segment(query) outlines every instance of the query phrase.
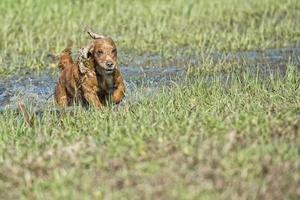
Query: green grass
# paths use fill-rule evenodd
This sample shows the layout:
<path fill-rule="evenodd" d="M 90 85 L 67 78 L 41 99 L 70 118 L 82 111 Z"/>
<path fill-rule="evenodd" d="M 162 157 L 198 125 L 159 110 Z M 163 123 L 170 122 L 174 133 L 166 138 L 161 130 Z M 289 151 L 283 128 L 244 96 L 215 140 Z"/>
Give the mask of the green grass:
<path fill-rule="evenodd" d="M 200 71 L 189 74 L 185 84 L 163 88 L 152 97 L 141 97 L 141 102 L 129 101 L 118 108 L 107 108 L 103 112 L 93 111 L 82 111 L 79 107 L 74 113 L 60 116 L 46 112 L 44 118 L 37 118 L 33 128 L 26 127 L 21 116 L 9 111 L 0 116 L 0 164 L 0 197 L 7 199 L 11 198 L 42 199 L 88 199 L 92 198 L 125 199 L 208 199 L 231 198 L 294 199 L 298 198 L 300 164 L 299 160 L 300 106 L 299 73 L 290 65 L 288 74 L 283 78 L 274 77 L 263 80 L 244 74 L 237 74 L 226 84 L 217 78 L 212 79 Z"/>
<path fill-rule="evenodd" d="M 85 26 L 89 26 L 98 32 L 111 36 L 115 39 L 121 51 L 134 54 L 153 53 L 161 54 L 167 58 L 173 58 L 180 55 L 177 50 L 185 49 L 184 53 L 197 55 L 201 51 L 235 51 L 272 48 L 287 46 L 294 46 L 299 44 L 300 34 L 300 2 L 296 0 L 207 0 L 200 1 L 196 0 L 178 0 L 166 1 L 154 0 L 148 1 L 144 0 L 84 1 L 49 1 L 17 0 L 13 1 L 3 0 L 0 3 L 0 74 L 7 74 L 17 73 L 22 70 L 31 69 L 38 71 L 49 66 L 45 56 L 50 52 L 60 52 L 65 46 L 69 38 L 74 40 L 77 46 L 85 45 L 88 38 L 83 31 Z"/>
<path fill-rule="evenodd" d="M 22 116 L 11 109 L 0 113 L 0 199 L 299 199 L 300 177 L 300 76 L 297 63 L 287 63 L 287 75 L 274 74 L 264 78 L 247 72 L 245 66 L 236 62 L 215 62 L 207 56 L 201 66 L 189 67 L 185 78 L 179 83 L 163 87 L 149 96 L 142 89 L 134 90 L 123 105 L 107 107 L 103 111 L 87 110 L 76 107 L 73 113 L 55 114 L 47 109 L 42 117 L 35 116 L 34 127 L 27 127 Z M 295 46 L 299 45 L 300 33 L 300 0 L 208 0 L 140 1 L 136 0 L 96 1 L 65 1 L 1 0 L 0 5 L 0 75 L 17 75 L 27 71 L 41 72 L 50 66 L 45 56 L 50 52 L 59 52 L 71 38 L 79 47 L 89 40 L 82 30 L 87 24 L 97 31 L 113 37 L 117 42 L 122 56 L 128 56 L 134 59 L 134 55 L 154 53 L 168 59 L 175 59 L 183 54 L 197 58 L 204 52 L 223 52 Z"/>

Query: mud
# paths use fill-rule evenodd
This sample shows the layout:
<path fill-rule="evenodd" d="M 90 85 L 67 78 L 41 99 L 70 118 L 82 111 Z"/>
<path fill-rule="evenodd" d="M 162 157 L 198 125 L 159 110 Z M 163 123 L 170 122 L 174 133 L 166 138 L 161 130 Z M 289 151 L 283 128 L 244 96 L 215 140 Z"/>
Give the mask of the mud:
<path fill-rule="evenodd" d="M 152 95 L 155 91 L 163 86 L 171 85 L 184 79 L 187 67 L 201 67 L 204 57 L 208 57 L 212 58 L 213 62 L 227 62 L 239 65 L 245 68 L 251 73 L 257 73 L 258 68 L 264 76 L 266 76 L 275 72 L 284 75 L 288 64 L 292 63 L 300 69 L 300 48 L 285 48 L 283 49 L 278 49 L 262 51 L 255 51 L 232 53 L 215 53 L 205 56 L 199 56 L 199 58 L 186 56 L 182 56 L 172 60 L 168 60 L 156 55 L 140 56 L 129 57 L 125 58 L 126 62 L 122 64 L 120 68 L 126 82 L 127 94 L 126 100 L 137 100 L 141 92 L 144 95 Z M 0 79 L 0 110 L 12 109 L 16 109 L 16 105 L 18 101 L 22 100 L 25 104 L 29 104 L 36 109 L 40 110 L 48 106 L 53 107 L 53 93 L 58 75 L 57 70 L 48 70 L 38 75 L 33 75 L 15 76 L 8 78 Z M 130 66 L 127 62 L 131 63 Z"/>
<path fill-rule="evenodd" d="M 51 71 L 46 71 L 40 75 L 26 75 L 21 77 L 17 76 L 10 78 L 0 80 L 0 110 L 10 109 L 15 110 L 18 102 L 23 101 L 26 105 L 30 104 L 30 107 L 34 107 L 35 110 L 40 110 L 49 106 L 53 106 L 53 93 L 58 77 L 58 73 Z M 122 67 L 121 69 L 126 85 L 126 98 L 134 99 L 138 98 L 136 92 L 143 91 L 143 95 L 150 94 L 159 88 L 164 85 L 169 85 L 178 80 L 184 75 L 183 68 L 170 67 L 162 68 L 129 67 Z"/>
<path fill-rule="evenodd" d="M 267 77 L 270 75 L 275 73 L 284 76 L 286 72 L 287 67 L 289 64 L 294 65 L 300 70 L 300 48 L 282 48 L 280 49 L 271 49 L 263 51 L 252 51 L 232 53 L 228 53 L 224 54 L 220 53 L 213 54 L 214 61 L 219 62 L 230 63 L 241 66 L 245 70 L 250 73 L 260 74 L 263 77 Z"/>

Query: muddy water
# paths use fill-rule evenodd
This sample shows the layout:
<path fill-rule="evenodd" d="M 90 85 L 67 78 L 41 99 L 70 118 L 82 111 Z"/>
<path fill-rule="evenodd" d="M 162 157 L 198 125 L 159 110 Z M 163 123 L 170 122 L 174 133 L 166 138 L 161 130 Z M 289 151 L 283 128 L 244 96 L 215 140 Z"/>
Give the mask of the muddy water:
<path fill-rule="evenodd" d="M 40 110 L 48 106 L 53 106 L 53 93 L 58 77 L 57 73 L 49 71 L 45 71 L 42 75 L 28 75 L 21 77 L 17 76 L 9 79 L 0 80 L 0 110 L 9 109 L 15 110 L 16 108 L 17 102 L 22 101 L 28 104 L 36 110 Z M 128 97 L 135 99 L 139 96 L 135 93 L 142 90 L 144 95 L 149 95 L 163 85 L 170 85 L 184 75 L 183 68 L 171 67 L 162 68 L 148 67 L 120 67 L 124 78 L 127 90 L 126 93 Z"/>
<path fill-rule="evenodd" d="M 197 67 L 201 67 L 201 58 L 181 57 L 171 61 L 165 60 L 158 56 L 135 56 L 134 59 L 130 59 L 131 67 L 120 67 L 126 83 L 127 91 L 127 99 L 136 100 L 141 93 L 144 95 L 150 95 L 162 86 L 173 84 L 184 77 L 186 68 L 184 67 L 191 65 Z M 50 71 L 46 71 L 40 75 L 33 75 L 17 76 L 0 80 L 0 111 L 6 109 L 16 109 L 16 103 L 21 100 L 38 110 L 45 108 L 45 106 L 53 106 L 53 92 L 58 76 L 57 72 Z M 224 62 L 237 63 L 248 69 L 249 72 L 256 73 L 257 66 L 265 76 L 276 71 L 284 75 L 287 63 L 293 63 L 297 65 L 299 70 L 300 62 L 300 48 L 286 48 L 284 49 L 279 49 L 263 51 L 257 51 L 221 54 L 222 53 L 214 53 L 210 55 L 215 62 Z"/>
<path fill-rule="evenodd" d="M 262 51 L 253 51 L 233 53 L 221 54 L 213 54 L 214 60 L 238 64 L 244 67 L 248 72 L 256 74 L 258 72 L 264 77 L 271 75 L 269 74 L 277 73 L 283 75 L 285 74 L 288 64 L 296 65 L 300 71 L 300 48 L 282 48 L 280 49 L 273 49 Z"/>

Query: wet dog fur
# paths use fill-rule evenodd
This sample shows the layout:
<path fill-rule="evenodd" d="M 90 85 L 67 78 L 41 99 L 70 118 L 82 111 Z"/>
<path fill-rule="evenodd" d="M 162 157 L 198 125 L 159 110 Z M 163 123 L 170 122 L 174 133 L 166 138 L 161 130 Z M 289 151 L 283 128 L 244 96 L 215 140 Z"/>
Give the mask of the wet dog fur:
<path fill-rule="evenodd" d="M 112 39 L 94 33 L 90 31 L 87 31 L 93 40 L 89 46 L 81 49 L 75 63 L 71 56 L 71 48 L 70 46 L 63 50 L 59 57 L 59 67 L 61 71 L 58 83 L 55 89 L 54 98 L 57 105 L 64 107 L 72 105 L 77 102 L 86 105 L 94 106 L 100 108 L 110 101 L 117 104 L 121 102 L 125 94 L 125 88 L 122 76 L 118 68 L 117 57 L 117 49 L 115 44 Z"/>
<path fill-rule="evenodd" d="M 98 95 L 99 98 L 102 103 L 104 102 L 111 101 L 116 104 L 120 103 L 124 96 L 125 92 L 125 88 L 122 76 L 118 68 L 117 57 L 117 49 L 116 45 L 112 39 L 108 37 L 101 36 L 90 32 L 88 32 L 93 39 L 88 52 L 88 57 L 92 66 L 96 73 L 99 88 Z"/>

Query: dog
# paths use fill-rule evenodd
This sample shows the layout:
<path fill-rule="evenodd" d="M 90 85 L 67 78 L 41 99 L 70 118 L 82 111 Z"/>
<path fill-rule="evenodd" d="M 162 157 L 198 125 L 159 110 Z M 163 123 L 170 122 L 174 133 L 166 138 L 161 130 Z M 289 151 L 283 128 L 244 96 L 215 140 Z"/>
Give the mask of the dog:
<path fill-rule="evenodd" d="M 88 62 L 93 67 L 89 67 L 95 69 L 97 79 L 99 88 L 98 96 L 102 104 L 106 104 L 109 100 L 110 101 L 116 104 L 120 103 L 123 98 L 124 98 L 125 94 L 125 87 L 123 79 L 121 73 L 118 68 L 117 55 L 117 49 L 116 45 L 113 40 L 109 37 L 105 37 L 101 35 L 92 32 L 92 31 L 88 30 L 87 32 L 93 40 L 89 47 L 87 54 Z"/>
<path fill-rule="evenodd" d="M 94 106 L 100 108 L 107 104 L 108 100 L 117 104 L 121 102 L 125 94 L 125 88 L 123 79 L 117 65 L 117 51 L 116 46 L 112 39 L 99 35 L 88 30 L 87 32 L 93 39 L 92 43 L 87 47 L 80 49 L 75 63 L 71 56 L 71 45 L 62 51 L 59 57 L 59 63 L 58 65 L 61 70 L 61 72 L 58 83 L 55 89 L 54 96 L 56 104 L 62 107 L 66 107 L 78 102 L 84 105 Z"/>

